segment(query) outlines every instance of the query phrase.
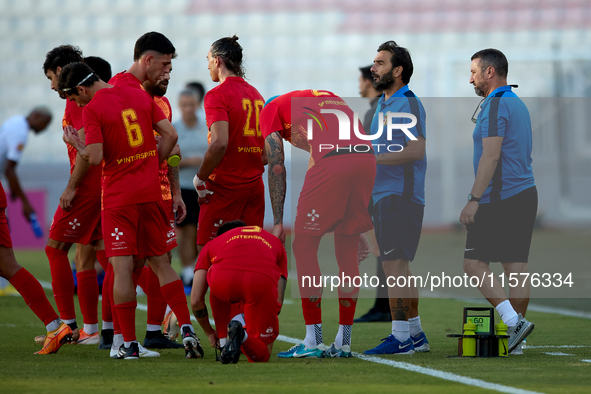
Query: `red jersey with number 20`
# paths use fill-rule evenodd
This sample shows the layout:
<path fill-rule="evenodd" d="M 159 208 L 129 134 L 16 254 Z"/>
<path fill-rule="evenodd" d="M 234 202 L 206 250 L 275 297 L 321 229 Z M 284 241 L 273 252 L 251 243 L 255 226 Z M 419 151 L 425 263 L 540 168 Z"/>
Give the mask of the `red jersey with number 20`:
<path fill-rule="evenodd" d="M 162 111 L 148 93 L 139 89 L 123 85 L 99 90 L 88 105 L 84 106 L 83 119 L 86 136 L 86 144 L 102 143 L 104 163 L 102 185 L 102 205 L 104 209 L 127 205 L 156 201 L 161 199 L 158 175 L 159 159 L 153 132 L 153 125 L 166 118 Z"/>
<path fill-rule="evenodd" d="M 239 77 L 227 77 L 224 82 L 208 92 L 205 97 L 204 104 L 207 126 L 210 131 L 213 123 L 220 121 L 229 121 L 229 138 L 225 155 L 209 177 L 210 181 L 226 187 L 236 185 L 252 183 L 260 179 L 264 170 L 261 158 L 264 146 L 264 142 L 259 125 L 259 116 L 264 104 L 264 100 L 261 94 L 252 86 Z M 211 141 L 211 130 L 207 138 Z"/>

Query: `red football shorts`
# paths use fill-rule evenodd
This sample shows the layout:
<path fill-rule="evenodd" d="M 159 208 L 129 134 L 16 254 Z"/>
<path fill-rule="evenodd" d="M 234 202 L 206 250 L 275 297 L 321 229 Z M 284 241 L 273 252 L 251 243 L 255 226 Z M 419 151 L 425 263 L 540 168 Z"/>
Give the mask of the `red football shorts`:
<path fill-rule="evenodd" d="M 235 311 L 232 306 L 242 302 L 247 333 L 262 340 L 266 345 L 274 342 L 279 333 L 278 313 L 281 307 L 277 301 L 278 295 L 276 282 L 268 276 L 260 273 L 234 270 L 227 270 L 214 268 L 209 270 L 207 277 L 210 290 L 210 303 L 218 337 L 223 338 L 227 336 L 227 326 Z"/>
<path fill-rule="evenodd" d="M 168 222 L 167 233 L 167 247 L 169 251 L 173 249 L 178 246 L 177 242 L 177 238 L 175 228 L 175 214 L 173 211 L 173 204 L 172 199 L 168 200 L 163 201 L 167 215 Z"/>
<path fill-rule="evenodd" d="M 101 196 L 76 196 L 72 201 L 73 210 L 65 211 L 58 206 L 53 218 L 49 233 L 49 238 L 61 242 L 71 243 L 90 244 L 103 238 L 101 227 Z"/>
<path fill-rule="evenodd" d="M 346 235 L 360 234 L 373 228 L 368 208 L 372 193 L 376 171 L 376 162 L 374 156 L 369 154 L 345 154 L 320 159 L 306 174 L 303 187 L 299 197 L 294 228 L 296 233 L 314 236 L 321 236 L 329 232 L 340 233 Z"/>
<path fill-rule="evenodd" d="M 160 256 L 167 253 L 168 249 L 169 230 L 170 226 L 164 203 L 161 199 L 157 201 L 123 206 L 102 210 L 102 222 L 105 250 L 108 257 L 133 255 L 142 258 L 153 256 Z"/>
<path fill-rule="evenodd" d="M 208 242 L 216 237 L 218 228 L 225 222 L 236 220 L 242 220 L 248 225 L 255 225 L 263 228 L 265 206 L 264 189 L 264 184 L 262 178 L 247 188 L 230 189 L 208 182 L 207 189 L 215 193 L 207 196 L 209 203 L 200 206 L 198 225 L 197 245 L 204 245 Z"/>
<path fill-rule="evenodd" d="M 9 230 L 8 223 L 5 213 L 5 207 L 1 208 L 0 209 L 0 245 L 5 247 L 8 248 L 12 248 L 12 244 Z"/>

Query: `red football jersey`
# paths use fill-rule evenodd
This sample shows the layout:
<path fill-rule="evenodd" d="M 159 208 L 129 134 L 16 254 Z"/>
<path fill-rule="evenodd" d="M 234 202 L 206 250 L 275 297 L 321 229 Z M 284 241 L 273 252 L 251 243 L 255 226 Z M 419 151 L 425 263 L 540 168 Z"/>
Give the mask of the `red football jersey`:
<path fill-rule="evenodd" d="M 259 116 L 264 104 L 264 99 L 256 89 L 239 77 L 227 77 L 224 82 L 208 92 L 205 97 L 204 104 L 207 125 L 210 130 L 213 123 L 220 121 L 229 121 L 229 139 L 225 155 L 209 177 L 211 181 L 224 186 L 246 184 L 256 181 L 261 177 L 264 170 L 261 158 L 264 147 L 264 142 L 259 125 Z M 211 142 L 211 131 L 207 137 Z"/>
<path fill-rule="evenodd" d="M 84 196 L 101 196 L 101 185 L 102 165 L 98 165 L 96 166 L 90 166 L 87 172 L 80 182 L 75 195 Z M 81 129 L 83 125 L 82 117 L 83 107 L 78 107 L 76 103 L 72 101 L 66 100 L 66 106 L 62 123 L 63 127 L 70 125 L 74 127 L 77 130 Z M 70 165 L 70 173 L 73 173 L 77 155 L 77 150 L 70 145 L 66 143 Z"/>
<path fill-rule="evenodd" d="M 260 122 L 263 138 L 273 133 L 279 131 L 282 137 L 296 147 L 311 152 L 310 167 L 312 166 L 328 153 L 336 150 L 338 145 L 342 153 L 344 148 L 356 145 L 365 145 L 371 147 L 371 141 L 364 141 L 357 137 L 353 130 L 354 113 L 342 98 L 329 91 L 317 90 L 301 90 L 287 93 L 278 97 L 265 106 L 260 116 Z M 322 113 L 321 109 L 340 110 L 349 117 L 350 127 L 350 139 L 344 140 L 339 140 L 339 122 L 336 115 L 328 113 Z M 312 138 L 308 138 L 308 120 L 312 120 Z M 357 122 L 358 130 L 361 134 L 366 134 L 360 121 Z"/>
<path fill-rule="evenodd" d="M 247 226 L 233 229 L 207 243 L 199 254 L 195 269 L 226 269 L 261 273 L 268 276 L 276 282 L 281 275 L 287 279 L 287 259 L 285 249 L 277 237 L 257 226 Z"/>
<path fill-rule="evenodd" d="M 8 207 L 7 206 L 7 201 L 6 197 L 5 192 L 1 183 L 0 184 L 0 209 Z"/>
<path fill-rule="evenodd" d="M 166 118 L 159 107 L 146 92 L 127 86 L 117 86 L 99 90 L 88 105 L 84 107 L 83 118 L 86 135 L 86 144 L 103 143 L 103 157 L 102 200 L 103 208 L 111 208 L 119 206 L 155 201 L 161 199 L 158 177 L 159 158 L 153 133 L 153 125 Z"/>
<path fill-rule="evenodd" d="M 132 74 L 124 71 L 115 75 L 109 80 L 109 84 L 117 86 L 128 86 L 145 90 L 142 85 L 139 79 Z M 168 176 L 168 165 L 166 161 L 160 162 L 159 172 L 159 177 L 162 197 L 164 201 L 171 200 L 172 196 Z M 165 97 L 156 96 L 154 99 L 169 121 L 172 122 L 172 108 L 167 98 Z M 158 135 L 157 134 L 154 130 L 154 135 Z"/>

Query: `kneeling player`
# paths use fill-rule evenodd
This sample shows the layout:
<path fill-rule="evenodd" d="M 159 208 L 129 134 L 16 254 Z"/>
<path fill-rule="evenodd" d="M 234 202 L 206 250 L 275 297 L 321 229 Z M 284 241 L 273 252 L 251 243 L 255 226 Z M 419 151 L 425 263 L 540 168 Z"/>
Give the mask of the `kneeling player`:
<path fill-rule="evenodd" d="M 194 314 L 207 336 L 212 347 L 216 347 L 222 330 L 228 330 L 228 337 L 221 354 L 222 363 L 237 363 L 241 352 L 245 354 L 250 362 L 267 362 L 271 353 L 273 344 L 278 335 L 278 315 L 283 303 L 287 274 L 287 260 L 285 250 L 278 238 L 257 226 L 247 226 L 241 220 L 224 223 L 218 230 L 218 237 L 207 244 L 200 253 L 195 270 L 191 299 L 191 303 Z M 230 319 L 232 315 L 231 308 L 238 303 L 243 303 L 246 330 L 239 322 Z M 203 299 L 209 285 L 210 289 L 210 302 L 217 332 L 213 330 L 209 322 L 207 309 Z"/>

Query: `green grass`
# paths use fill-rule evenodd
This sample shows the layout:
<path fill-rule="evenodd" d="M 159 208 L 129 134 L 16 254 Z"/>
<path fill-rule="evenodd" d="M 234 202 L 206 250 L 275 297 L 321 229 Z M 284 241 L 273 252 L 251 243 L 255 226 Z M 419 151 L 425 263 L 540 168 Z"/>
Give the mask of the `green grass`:
<path fill-rule="evenodd" d="M 249 364 L 243 356 L 237 365 L 223 365 L 215 362 L 213 349 L 206 347 L 204 360 L 185 360 L 183 350 L 161 350 L 161 358 L 129 362 L 109 359 L 107 351 L 99 351 L 93 346 L 64 345 L 56 355 L 45 356 L 33 355 L 39 348 L 32 338 L 44 332 L 44 327 L 19 297 L 0 297 L 0 392 L 112 392 L 179 392 L 188 390 L 258 392 L 375 392 L 380 391 L 458 393 L 490 392 L 479 388 L 357 359 L 324 359 L 280 360 L 274 355 L 292 345 L 278 340 L 275 344 L 274 353 L 268 364 Z M 450 333 L 460 333 L 462 308 L 470 304 L 453 299 L 423 299 L 420 305 L 422 323 L 432 347 L 431 353 L 386 358 L 512 387 L 547 393 L 587 393 L 591 391 L 591 364 L 580 361 L 591 358 L 591 339 L 588 334 L 591 323 L 588 319 L 566 317 L 554 314 L 528 312 L 528 318 L 536 324 L 536 329 L 528 339 L 528 345 L 581 345 L 590 347 L 560 349 L 542 348 L 525 349 L 525 356 L 515 356 L 504 359 L 456 359 L 446 357 L 457 353 L 457 340 L 445 336 Z M 390 323 L 355 324 L 353 335 L 353 350 L 357 352 L 373 347 L 390 332 Z M 280 316 L 280 334 L 295 338 L 303 338 L 304 329 L 299 300 L 294 299 L 292 304 L 286 304 Z M 425 234 L 422 241 L 421 259 L 440 258 L 442 249 L 459 242 L 460 234 Z M 17 252 L 17 259 L 41 280 L 50 281 L 48 265 L 43 252 Z M 337 299 L 325 299 L 323 303 L 324 334 L 326 343 L 332 342 L 337 329 Z M 138 339 L 142 340 L 146 322 L 146 313 L 138 310 L 136 322 Z M 569 308 L 589 311 L 588 300 L 568 300 Z M 371 307 L 373 299 L 360 297 L 357 316 Z M 542 239 L 545 244 L 550 238 L 559 245 L 561 236 L 573 243 L 573 234 L 561 234 Z M 571 356 L 552 356 L 543 353 L 559 351 Z M 585 250 L 586 241 L 581 237 L 580 249 Z M 373 292 L 366 290 L 362 295 L 371 297 Z M 146 303 L 145 297 L 137 300 Z"/>

